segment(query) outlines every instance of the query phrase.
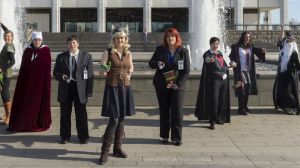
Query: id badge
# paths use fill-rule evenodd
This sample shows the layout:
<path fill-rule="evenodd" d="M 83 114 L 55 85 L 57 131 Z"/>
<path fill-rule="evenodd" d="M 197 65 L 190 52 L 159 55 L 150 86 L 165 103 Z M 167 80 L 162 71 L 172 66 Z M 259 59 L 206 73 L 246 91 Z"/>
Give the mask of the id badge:
<path fill-rule="evenodd" d="M 178 68 L 179 70 L 183 70 L 184 68 L 184 62 L 185 61 L 182 60 L 178 61 Z"/>
<path fill-rule="evenodd" d="M 88 73 L 86 67 L 83 72 L 83 76 L 84 80 L 88 79 Z"/>

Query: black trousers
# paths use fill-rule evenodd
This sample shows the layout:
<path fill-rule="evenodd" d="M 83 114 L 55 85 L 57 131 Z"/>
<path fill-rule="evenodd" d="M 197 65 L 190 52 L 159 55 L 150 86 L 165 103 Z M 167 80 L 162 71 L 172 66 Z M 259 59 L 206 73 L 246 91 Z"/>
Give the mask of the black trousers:
<path fill-rule="evenodd" d="M 245 110 L 247 107 L 249 95 L 250 84 L 244 84 L 244 89 L 241 87 L 240 86 L 237 90 L 238 102 L 239 110 Z"/>
<path fill-rule="evenodd" d="M 217 119 L 221 121 L 223 120 L 223 112 L 225 108 L 226 92 L 227 84 L 227 80 L 215 79 L 213 79 L 212 82 L 212 94 L 213 98 L 212 103 L 212 109 L 210 113 L 210 123 L 215 122 L 216 122 Z"/>
<path fill-rule="evenodd" d="M 171 129 L 171 140 L 174 141 L 181 141 L 182 139 L 183 116 L 182 111 L 182 106 L 184 94 L 184 90 L 164 89 L 160 89 L 156 88 L 156 92 L 158 100 L 160 113 L 160 137 L 163 138 L 169 138 L 170 127 Z"/>
<path fill-rule="evenodd" d="M 60 133 L 61 139 L 68 140 L 70 139 L 71 135 L 71 119 L 72 105 L 74 101 L 75 110 L 76 124 L 76 125 L 78 137 L 80 141 L 83 141 L 89 138 L 88 127 L 87 118 L 86 103 L 82 104 L 79 99 L 77 88 L 77 85 L 75 81 L 71 81 L 69 84 L 68 97 L 65 102 L 60 102 L 61 117 L 60 120 Z"/>

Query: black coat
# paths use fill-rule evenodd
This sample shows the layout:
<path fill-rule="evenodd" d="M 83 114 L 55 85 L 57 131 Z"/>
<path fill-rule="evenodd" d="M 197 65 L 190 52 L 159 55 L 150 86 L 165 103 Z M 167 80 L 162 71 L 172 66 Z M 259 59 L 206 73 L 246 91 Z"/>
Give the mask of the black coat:
<path fill-rule="evenodd" d="M 221 75 L 225 73 L 227 74 L 227 79 L 225 79 L 227 82 L 225 106 L 226 107 L 224 111 L 223 112 L 223 121 L 227 123 L 231 122 L 230 121 L 230 102 L 229 81 L 229 73 L 228 69 L 226 69 L 222 70 L 218 61 L 215 61 L 215 63 L 207 63 L 203 61 L 202 73 L 200 79 L 199 89 L 197 99 L 195 112 L 195 116 L 200 120 L 209 120 L 211 110 L 213 105 L 211 102 L 213 101 L 212 92 L 213 87 L 212 86 L 212 79 L 217 78 L 218 78 L 217 72 L 218 73 L 220 73 L 220 71 L 224 71 L 219 75 Z M 211 54 L 210 51 L 206 51 L 203 56 L 203 60 L 205 60 L 206 56 L 209 54 Z"/>
<path fill-rule="evenodd" d="M 185 88 L 185 83 L 190 71 L 190 63 L 189 59 L 188 50 L 184 48 L 179 48 L 178 52 L 175 53 L 173 63 L 172 65 L 169 64 L 167 56 L 167 51 L 168 49 L 162 46 L 158 46 L 155 51 L 151 59 L 148 63 L 149 65 L 152 69 L 156 69 L 156 72 L 153 79 L 153 85 L 158 89 L 166 89 L 167 84 L 163 73 L 173 70 L 176 72 L 176 83 L 178 86 L 178 90 L 184 90 Z M 185 61 L 184 62 L 184 69 L 182 70 L 178 70 L 178 61 L 180 61 L 181 60 Z M 158 65 L 158 61 L 161 61 L 165 63 L 165 65 L 163 69 L 159 69 Z"/>
<path fill-rule="evenodd" d="M 283 73 L 280 72 L 281 56 L 279 58 L 278 63 L 278 67 L 276 77 L 273 88 L 273 99 L 274 105 L 276 109 L 279 107 L 283 109 L 286 108 L 290 108 L 295 109 L 293 108 L 298 108 L 298 111 L 300 111 L 299 107 L 298 86 L 298 72 L 300 69 L 300 65 L 299 61 L 298 54 L 295 50 L 290 57 L 289 61 L 287 65 L 287 69 L 288 70 Z"/>
<path fill-rule="evenodd" d="M 261 61 L 265 61 L 263 55 L 262 50 L 261 48 L 257 48 L 253 46 L 251 48 L 251 58 L 250 81 L 251 81 L 250 88 L 250 95 L 257 95 L 258 93 L 256 78 L 256 74 L 255 63 L 254 55 L 256 55 Z M 234 82 L 236 85 L 237 81 L 243 81 L 242 77 L 240 60 L 239 49 L 240 45 L 238 44 L 236 44 L 231 47 L 231 51 L 230 56 L 229 56 L 231 60 L 237 63 L 237 67 L 233 69 L 234 75 Z M 237 92 L 235 92 L 236 97 L 237 96 Z"/>

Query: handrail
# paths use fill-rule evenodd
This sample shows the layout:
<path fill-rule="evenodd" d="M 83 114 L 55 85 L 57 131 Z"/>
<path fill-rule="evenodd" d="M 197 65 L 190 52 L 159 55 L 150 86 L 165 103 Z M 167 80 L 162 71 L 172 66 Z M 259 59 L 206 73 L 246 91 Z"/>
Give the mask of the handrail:
<path fill-rule="evenodd" d="M 235 24 L 233 25 L 229 25 L 226 27 L 228 31 L 229 30 L 256 30 L 275 31 L 277 30 L 278 32 L 281 28 L 281 24 Z M 285 25 L 285 29 L 288 30 L 300 30 L 300 25 L 296 24 L 298 25 Z"/>

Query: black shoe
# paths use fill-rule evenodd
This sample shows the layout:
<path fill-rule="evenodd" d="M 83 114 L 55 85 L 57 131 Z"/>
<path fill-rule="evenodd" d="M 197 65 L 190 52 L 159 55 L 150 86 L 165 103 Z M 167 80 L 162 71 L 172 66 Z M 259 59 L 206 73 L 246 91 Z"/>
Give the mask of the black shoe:
<path fill-rule="evenodd" d="M 239 109 L 238 110 L 238 114 L 243 115 L 248 115 L 248 114 L 245 110 Z"/>
<path fill-rule="evenodd" d="M 219 120 L 219 118 L 216 122 L 216 124 L 224 125 L 222 124 L 224 124 L 223 120 Z"/>
<path fill-rule="evenodd" d="M 247 107 L 244 109 L 247 113 L 251 113 L 250 109 Z"/>
<path fill-rule="evenodd" d="M 86 140 L 80 140 L 80 144 L 88 144 L 88 139 L 84 139 Z"/>
<path fill-rule="evenodd" d="M 175 141 L 174 145 L 177 146 L 181 146 L 182 144 L 182 142 L 180 141 Z"/>
<path fill-rule="evenodd" d="M 61 139 L 60 144 L 65 144 L 69 143 L 69 140 L 63 139 Z"/>
<path fill-rule="evenodd" d="M 161 143 L 164 144 L 168 144 L 168 138 L 162 138 Z"/>
<path fill-rule="evenodd" d="M 209 129 L 214 130 L 215 128 L 215 124 L 214 123 L 210 123 Z"/>

